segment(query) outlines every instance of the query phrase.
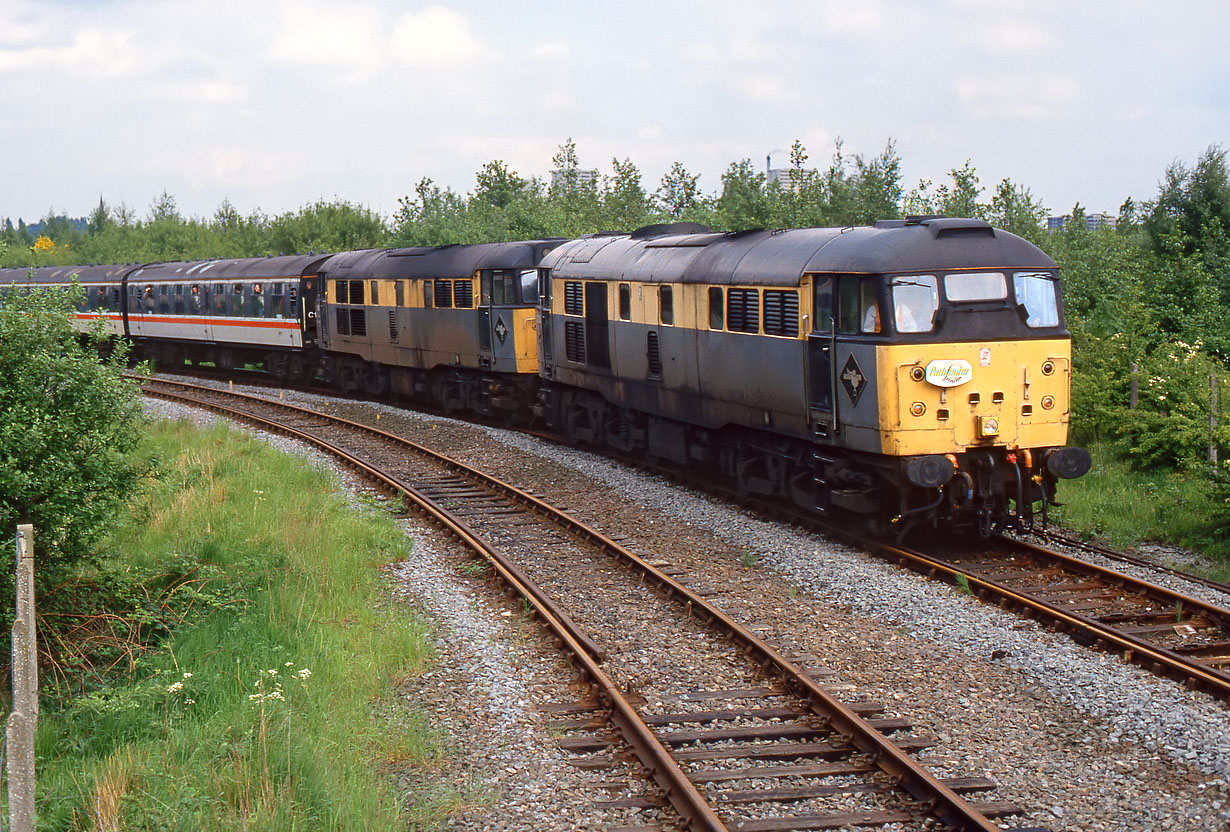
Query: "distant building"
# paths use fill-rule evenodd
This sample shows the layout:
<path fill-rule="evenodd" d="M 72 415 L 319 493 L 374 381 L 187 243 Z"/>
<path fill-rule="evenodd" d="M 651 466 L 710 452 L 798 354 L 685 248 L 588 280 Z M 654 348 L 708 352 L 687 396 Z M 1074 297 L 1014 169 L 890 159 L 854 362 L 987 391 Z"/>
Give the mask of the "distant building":
<path fill-rule="evenodd" d="M 578 169 L 576 172 L 576 185 L 598 185 L 600 175 L 598 170 L 584 170 Z M 563 186 L 565 173 L 559 170 L 553 170 L 551 184 L 553 188 Z"/>
<path fill-rule="evenodd" d="M 1106 227 L 1114 230 L 1117 226 L 1117 217 L 1104 213 L 1091 213 L 1085 215 L 1085 223 L 1090 230 Z M 1047 231 L 1052 232 L 1062 230 L 1071 218 L 1071 215 L 1057 217 L 1047 217 Z"/>
<path fill-rule="evenodd" d="M 792 168 L 780 169 L 767 169 L 766 184 L 771 184 L 778 181 L 785 190 L 797 191 L 801 184 L 794 181 L 795 170 Z M 803 174 L 809 174 L 814 171 L 804 169 Z"/>

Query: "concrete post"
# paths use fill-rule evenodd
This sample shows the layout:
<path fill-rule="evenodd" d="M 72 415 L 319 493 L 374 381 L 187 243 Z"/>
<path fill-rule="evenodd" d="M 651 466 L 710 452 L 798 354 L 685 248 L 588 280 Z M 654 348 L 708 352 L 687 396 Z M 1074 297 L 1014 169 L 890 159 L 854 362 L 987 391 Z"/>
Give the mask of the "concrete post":
<path fill-rule="evenodd" d="M 10 829 L 14 832 L 33 832 L 35 813 L 35 777 L 34 736 L 38 715 L 38 693 L 33 554 L 33 527 L 25 523 L 17 528 L 15 567 L 16 575 L 16 613 L 11 638 L 12 648 L 13 708 L 6 725 L 8 786 Z"/>

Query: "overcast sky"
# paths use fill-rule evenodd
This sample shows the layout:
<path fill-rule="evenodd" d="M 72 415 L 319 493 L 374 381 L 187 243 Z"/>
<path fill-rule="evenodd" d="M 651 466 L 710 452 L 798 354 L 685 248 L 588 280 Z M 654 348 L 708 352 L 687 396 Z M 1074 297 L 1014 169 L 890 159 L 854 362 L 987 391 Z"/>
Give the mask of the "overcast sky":
<path fill-rule="evenodd" d="M 703 192 L 716 193 L 723 169 L 740 158 L 785 167 L 791 142 L 801 139 L 818 167 L 826 165 L 839 135 L 847 152 L 876 156 L 890 138 L 896 142 L 907 190 L 971 160 L 989 193 L 1004 176 L 1024 185 L 1054 213 L 1066 213 L 1078 200 L 1087 210 L 1117 212 L 1125 198 L 1152 199 L 1168 163 L 1192 163 L 1211 143 L 1230 147 L 1230 3 L 1219 0 L 1076 2 L 984 0 L 787 0 L 678 2 L 513 0 L 421 3 L 410 0 L 0 0 L 0 216 L 35 221 L 52 210 L 82 217 L 103 197 L 145 216 L 158 194 L 169 192 L 185 215 L 208 217 L 227 198 L 242 212 L 277 214 L 323 199 L 343 199 L 389 215 L 422 176 L 466 193 L 483 163 L 499 158 L 523 176 L 546 176 L 559 145 L 571 136 L 583 167 L 611 173 L 611 157 L 632 158 L 652 191 L 674 160 L 699 175 Z"/>

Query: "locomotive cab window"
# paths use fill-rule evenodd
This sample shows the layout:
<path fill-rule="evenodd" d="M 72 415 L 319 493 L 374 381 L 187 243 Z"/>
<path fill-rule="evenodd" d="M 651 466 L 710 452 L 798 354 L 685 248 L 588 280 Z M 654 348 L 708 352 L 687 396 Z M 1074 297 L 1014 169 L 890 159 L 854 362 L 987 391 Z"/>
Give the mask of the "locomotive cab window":
<path fill-rule="evenodd" d="M 894 277 L 890 283 L 895 325 L 898 333 L 913 333 L 930 332 L 933 328 L 934 315 L 938 308 L 938 285 L 936 275 L 910 275 Z"/>
<path fill-rule="evenodd" d="M 878 289 L 879 277 L 845 278 L 840 284 L 839 299 L 839 331 L 843 334 L 876 334 L 882 331 Z"/>
<path fill-rule="evenodd" d="M 1049 274 L 1041 272 L 1018 272 L 1013 275 L 1014 293 L 1018 304 L 1024 307 L 1027 326 L 1033 328 L 1058 326 L 1059 320 L 1057 294 L 1054 278 Z"/>
<path fill-rule="evenodd" d="M 1000 300 L 1007 298 L 1007 286 L 1005 274 L 998 272 L 986 272 L 982 273 L 957 273 L 947 275 L 944 279 L 945 295 L 948 300 L 954 302 Z"/>
<path fill-rule="evenodd" d="M 835 279 L 830 276 L 816 276 L 814 286 L 813 331 L 826 334 L 832 332 L 834 317 L 833 299 L 835 284 Z"/>
<path fill-rule="evenodd" d="M 539 281 L 537 269 L 521 270 L 519 277 L 521 293 L 521 302 L 525 304 L 533 304 L 538 302 L 539 298 Z"/>

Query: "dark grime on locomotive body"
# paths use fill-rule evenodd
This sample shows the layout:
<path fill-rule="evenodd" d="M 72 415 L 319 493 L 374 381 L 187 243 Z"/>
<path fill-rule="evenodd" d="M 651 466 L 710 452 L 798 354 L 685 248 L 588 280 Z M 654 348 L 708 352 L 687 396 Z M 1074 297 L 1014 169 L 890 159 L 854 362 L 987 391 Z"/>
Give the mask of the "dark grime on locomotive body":
<path fill-rule="evenodd" d="M 514 424 L 547 426 L 574 443 L 659 459 L 713 474 L 739 490 L 899 535 L 923 527 L 969 527 L 981 533 L 1029 523 L 1055 501 L 1057 480 L 1083 475 L 1091 464 L 1086 450 L 1066 447 L 1071 359 L 1055 262 L 1027 241 L 975 219 L 913 218 L 860 227 L 722 233 L 686 223 L 563 239 L 159 264 L 0 270 L 0 287 L 82 285 L 76 316 L 82 326 L 101 324 L 165 370 L 190 361 L 226 368 L 254 363 L 286 381 L 319 379 L 346 393 L 386 394 Z"/>

